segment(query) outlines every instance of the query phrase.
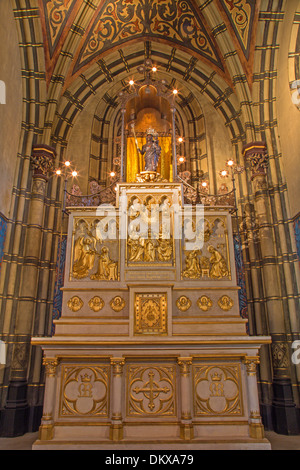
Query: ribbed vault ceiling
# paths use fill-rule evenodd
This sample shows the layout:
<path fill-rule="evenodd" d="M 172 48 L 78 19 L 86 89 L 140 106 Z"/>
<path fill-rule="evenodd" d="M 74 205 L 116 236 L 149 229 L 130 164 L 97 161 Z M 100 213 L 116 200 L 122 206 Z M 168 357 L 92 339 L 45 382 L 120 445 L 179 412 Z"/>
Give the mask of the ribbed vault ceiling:
<path fill-rule="evenodd" d="M 231 135 L 232 143 L 241 142 L 245 136 L 243 121 L 251 121 L 247 105 L 252 84 L 252 75 L 255 31 L 258 17 L 258 6 L 256 0 L 216 0 L 208 2 L 203 0 L 141 0 L 92 1 L 84 0 L 38 0 L 44 46 L 48 104 L 46 112 L 44 139 L 65 148 L 75 119 L 90 98 L 96 95 L 103 104 L 103 113 L 107 112 L 107 107 L 118 107 L 116 98 L 120 90 L 126 87 L 130 78 L 138 78 L 136 68 L 149 56 L 158 68 L 158 78 L 165 78 L 171 87 L 175 86 L 179 88 L 178 108 L 194 106 L 195 94 L 203 94 L 222 115 Z"/>

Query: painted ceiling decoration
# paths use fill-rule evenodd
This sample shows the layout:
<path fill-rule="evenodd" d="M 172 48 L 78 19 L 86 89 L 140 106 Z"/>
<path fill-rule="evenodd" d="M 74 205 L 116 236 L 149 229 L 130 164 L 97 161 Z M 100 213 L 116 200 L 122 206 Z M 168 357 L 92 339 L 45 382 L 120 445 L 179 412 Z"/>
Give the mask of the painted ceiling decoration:
<path fill-rule="evenodd" d="M 74 68 L 74 72 L 108 50 L 115 46 L 119 46 L 130 40 L 142 38 L 167 40 L 204 57 L 219 67 L 224 70 L 223 65 L 214 43 L 204 25 L 203 20 L 190 2 L 183 0 L 118 0 L 106 2 L 100 10 L 80 52 L 77 62 Z"/>
<path fill-rule="evenodd" d="M 83 14 L 84 7 L 82 0 L 39 0 L 39 6 L 44 38 L 47 80 L 49 85 L 61 52 L 65 52 L 67 45 L 67 37 L 70 30 L 78 34 L 78 38 L 68 52 L 73 59 L 67 74 L 69 83 L 93 63 L 104 57 L 107 53 L 114 49 L 121 50 L 122 46 L 143 40 L 164 43 L 168 43 L 173 49 L 177 48 L 189 53 L 196 60 L 202 60 L 229 82 L 230 78 L 226 69 L 225 60 L 217 44 L 216 37 L 216 32 L 211 30 L 206 11 L 206 3 L 197 0 L 102 0 L 87 3 L 88 11 Z M 250 66 L 252 39 L 257 21 L 257 11 L 258 5 L 256 0 L 213 0 L 219 8 L 227 28 L 233 37 L 235 47 L 243 63 L 245 74 L 249 80 L 251 73 Z"/>
<path fill-rule="evenodd" d="M 220 0 L 221 5 L 223 8 L 234 32 L 238 40 L 242 50 L 247 60 L 249 59 L 252 34 L 253 30 L 255 13 L 256 7 L 256 0 Z"/>

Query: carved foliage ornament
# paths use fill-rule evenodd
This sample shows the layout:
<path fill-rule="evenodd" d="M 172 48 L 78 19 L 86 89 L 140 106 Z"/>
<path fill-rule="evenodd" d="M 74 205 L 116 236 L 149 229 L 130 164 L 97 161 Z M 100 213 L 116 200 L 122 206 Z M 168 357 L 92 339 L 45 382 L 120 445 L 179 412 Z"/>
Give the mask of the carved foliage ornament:
<path fill-rule="evenodd" d="M 32 154 L 30 159 L 31 167 L 33 168 L 35 176 L 39 176 L 47 179 L 48 175 L 53 171 L 54 167 L 54 163 L 56 152 L 53 148 L 45 145 L 41 145 L 39 146 L 33 146 L 32 150 Z"/>

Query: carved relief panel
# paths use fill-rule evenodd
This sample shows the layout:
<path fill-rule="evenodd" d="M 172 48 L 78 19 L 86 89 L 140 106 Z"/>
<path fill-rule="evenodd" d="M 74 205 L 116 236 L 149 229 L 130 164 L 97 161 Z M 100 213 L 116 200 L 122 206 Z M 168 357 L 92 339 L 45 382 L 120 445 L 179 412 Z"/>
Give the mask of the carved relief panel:
<path fill-rule="evenodd" d="M 171 196 L 159 194 L 155 195 L 146 193 L 132 196 L 128 201 L 127 224 L 126 266 L 174 266 L 175 262 L 175 250 L 173 228 L 172 199 Z"/>
<path fill-rule="evenodd" d="M 118 227 L 118 218 L 113 207 L 106 211 L 103 210 L 104 215 L 99 217 L 74 217 L 71 258 L 70 271 L 70 280 L 113 281 L 119 280 L 120 250 Z M 105 215 L 105 211 L 109 214 Z"/>
<path fill-rule="evenodd" d="M 109 413 L 109 366 L 70 366 L 62 365 L 62 371 L 61 388 L 59 414 L 60 417 L 76 417 L 83 416 L 108 417 Z"/>
<path fill-rule="evenodd" d="M 193 369 L 195 397 L 194 398 L 194 406 L 195 416 L 238 416 L 243 415 L 243 407 L 240 364 L 215 365 L 195 365 Z"/>
<path fill-rule="evenodd" d="M 204 218 L 197 217 L 196 213 L 191 212 L 190 216 L 183 219 L 183 229 L 181 248 L 181 280 L 210 280 L 214 281 L 225 280 L 231 280 L 231 271 L 228 239 L 227 216 L 205 215 Z"/>
<path fill-rule="evenodd" d="M 161 364 L 156 366 L 142 365 L 127 365 L 127 417 L 139 417 L 143 418 L 147 417 L 176 416 L 176 365 L 169 365 Z"/>
<path fill-rule="evenodd" d="M 134 335 L 141 335 L 148 334 L 165 335 L 168 333 L 168 321 L 167 298 L 167 293 L 135 293 L 134 312 Z"/>

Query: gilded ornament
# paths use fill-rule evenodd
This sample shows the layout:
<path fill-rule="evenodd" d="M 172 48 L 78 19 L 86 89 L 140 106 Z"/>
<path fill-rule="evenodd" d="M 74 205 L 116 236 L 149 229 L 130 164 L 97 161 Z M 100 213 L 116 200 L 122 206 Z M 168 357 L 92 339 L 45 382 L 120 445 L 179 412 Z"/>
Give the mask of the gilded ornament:
<path fill-rule="evenodd" d="M 225 295 L 224 295 L 218 300 L 218 304 L 221 309 L 225 311 L 229 311 L 233 306 L 233 301 L 229 296 Z"/>
<path fill-rule="evenodd" d="M 167 261 L 171 260 L 173 251 L 172 240 L 170 239 L 166 239 L 160 238 L 159 240 L 158 238 L 157 256 L 160 261 Z"/>
<path fill-rule="evenodd" d="M 97 296 L 94 296 L 93 298 L 89 300 L 88 304 L 92 311 L 97 312 L 101 310 L 104 306 L 104 300 Z"/>
<path fill-rule="evenodd" d="M 177 299 L 176 304 L 179 310 L 180 310 L 184 312 L 188 310 L 190 308 L 191 304 L 191 300 L 185 296 L 182 296 Z"/>
<path fill-rule="evenodd" d="M 207 311 L 212 307 L 213 303 L 211 299 L 208 296 L 204 295 L 198 299 L 197 304 L 198 306 L 201 310 L 206 312 Z"/>
<path fill-rule="evenodd" d="M 77 296 L 73 296 L 72 298 L 68 300 L 67 304 L 70 310 L 74 311 L 72 312 L 76 312 L 78 311 L 82 308 L 83 304 L 83 301 Z"/>
<path fill-rule="evenodd" d="M 225 260 L 221 254 L 216 248 L 211 245 L 208 248 L 208 250 L 211 254 L 210 261 L 211 265 L 210 274 L 211 279 L 221 279 L 224 277 L 228 277 L 229 273 L 227 265 Z"/>
<path fill-rule="evenodd" d="M 132 238 L 132 237 L 128 239 L 127 243 L 129 250 L 129 256 L 128 261 L 132 262 L 136 262 L 143 261 L 144 253 L 144 239 L 142 238 Z"/>
<path fill-rule="evenodd" d="M 125 306 L 125 301 L 122 297 L 118 296 L 116 296 L 110 301 L 110 305 L 113 310 L 117 312 L 120 312 Z"/>
<path fill-rule="evenodd" d="M 95 367 L 86 366 L 80 367 L 68 366 L 64 366 L 62 370 L 62 399 L 60 407 L 60 416 L 92 416 L 107 417 L 108 413 L 109 372 L 109 366 L 104 365 Z"/>
<path fill-rule="evenodd" d="M 96 254 L 96 239 L 90 235 L 81 236 L 75 241 L 74 250 L 74 255 L 73 274 L 74 278 L 78 279 L 82 279 L 88 276 L 90 270 L 93 268 Z"/>
<path fill-rule="evenodd" d="M 110 281 L 110 280 L 114 281 L 118 279 L 118 263 L 110 259 L 108 247 L 104 246 L 101 249 L 98 262 L 98 269 L 96 273 L 90 276 L 91 280 L 105 280 Z"/>
<path fill-rule="evenodd" d="M 136 294 L 135 305 L 135 327 L 134 334 L 167 334 L 167 298 L 165 293 L 160 294 Z"/>
<path fill-rule="evenodd" d="M 128 411 L 128 415 L 158 415 L 173 416 L 175 413 L 175 366 L 148 367 L 130 366 L 128 372 L 128 398 L 129 396 Z"/>
<path fill-rule="evenodd" d="M 194 251 L 187 252 L 186 258 L 185 259 L 186 267 L 184 271 L 183 272 L 183 277 L 185 277 L 191 279 L 199 279 L 201 276 L 201 271 L 200 262 L 198 256 L 199 255 L 201 255 L 201 250 L 192 250 Z"/>
<path fill-rule="evenodd" d="M 209 365 L 194 366 L 194 373 L 195 395 L 195 416 L 212 415 L 210 416 L 231 415 L 238 416 L 243 414 L 240 392 L 241 387 L 240 380 L 240 366 L 229 364 L 225 366 Z"/>

